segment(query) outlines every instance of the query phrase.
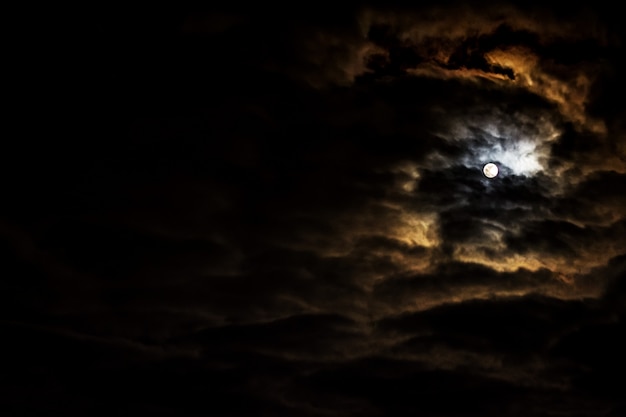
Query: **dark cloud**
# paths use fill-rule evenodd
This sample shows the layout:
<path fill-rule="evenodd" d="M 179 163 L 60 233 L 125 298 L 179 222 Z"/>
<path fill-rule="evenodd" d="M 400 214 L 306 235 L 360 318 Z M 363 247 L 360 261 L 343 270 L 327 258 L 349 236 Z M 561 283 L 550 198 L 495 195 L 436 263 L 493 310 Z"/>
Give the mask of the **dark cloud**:
<path fill-rule="evenodd" d="M 623 374 L 625 207 L 624 190 L 626 129 L 623 123 L 623 32 L 616 12 L 600 6 L 567 8 L 531 3 L 344 4 L 330 9 L 309 2 L 292 6 L 233 4 L 194 10 L 101 11 L 75 23 L 72 35 L 36 60 L 51 59 L 31 86 L 43 97 L 21 119 L 21 136 L 8 141 L 2 170 L 5 185 L 0 214 L 0 320 L 5 348 L 2 402 L 16 415 L 57 415 L 377 416 L 400 415 L 451 416 L 618 416 L 625 410 L 617 381 Z M 481 171 L 487 161 L 499 165 L 499 176 L 488 180 Z"/>

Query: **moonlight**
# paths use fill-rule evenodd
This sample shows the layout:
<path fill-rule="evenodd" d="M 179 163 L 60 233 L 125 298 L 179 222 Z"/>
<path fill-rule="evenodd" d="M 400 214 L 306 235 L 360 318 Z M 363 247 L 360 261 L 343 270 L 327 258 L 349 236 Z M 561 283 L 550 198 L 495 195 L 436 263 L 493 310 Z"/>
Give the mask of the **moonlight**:
<path fill-rule="evenodd" d="M 493 178 L 497 176 L 498 174 L 498 166 L 493 163 L 487 163 L 483 168 L 483 172 L 486 177 L 489 178 Z"/>

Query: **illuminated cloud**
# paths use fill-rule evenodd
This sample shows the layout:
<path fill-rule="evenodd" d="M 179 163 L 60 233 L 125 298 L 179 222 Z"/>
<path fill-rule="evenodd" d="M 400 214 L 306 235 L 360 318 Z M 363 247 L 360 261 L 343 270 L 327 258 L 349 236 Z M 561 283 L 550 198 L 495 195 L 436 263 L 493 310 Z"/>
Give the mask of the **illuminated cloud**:
<path fill-rule="evenodd" d="M 607 133 L 603 121 L 587 115 L 585 108 L 588 103 L 591 85 L 602 68 L 599 63 L 581 61 L 575 66 L 564 64 L 553 58 L 540 56 L 533 49 L 541 50 L 548 49 L 554 45 L 573 43 L 581 39 L 593 39 L 600 48 L 608 44 L 607 35 L 600 27 L 581 26 L 577 23 L 589 17 L 574 14 L 558 21 L 546 15 L 541 24 L 537 24 L 537 17 L 527 12 L 508 6 L 496 6 L 484 10 L 472 9 L 466 5 L 450 9 L 431 8 L 415 13 L 400 13 L 381 10 L 369 9 L 363 12 L 360 20 L 362 33 L 367 36 L 377 27 L 386 27 L 387 35 L 393 37 L 404 48 L 414 51 L 419 57 L 419 64 L 405 69 L 409 74 L 446 79 L 473 80 L 488 80 L 504 88 L 521 88 L 539 96 L 557 105 L 563 117 L 582 128 L 601 134 Z"/>
<path fill-rule="evenodd" d="M 533 176 L 540 172 L 547 173 L 551 146 L 558 137 L 559 131 L 546 115 L 535 115 L 534 123 L 531 123 L 532 116 L 523 113 L 507 114 L 501 109 L 495 108 L 479 110 L 480 113 L 473 114 L 474 110 L 468 110 L 465 115 L 448 116 L 448 130 L 440 133 L 441 137 L 448 141 L 458 144 L 463 144 L 466 149 L 461 157 L 456 161 L 448 158 L 447 163 L 461 163 L 469 168 L 481 167 L 488 162 L 497 162 L 514 175 Z"/>
<path fill-rule="evenodd" d="M 623 106 L 623 54 L 614 27 L 622 28 L 619 15 L 543 5 L 471 7 L 462 4 L 361 7 L 338 3 L 326 11 L 316 4 L 242 7 L 234 5 L 192 14 L 134 15 L 114 25 L 101 15 L 76 49 L 67 81 L 83 68 L 76 89 L 90 99 L 73 110 L 50 108 L 59 124 L 52 127 L 33 116 L 27 124 L 45 127 L 56 141 L 15 140 L 3 163 L 7 176 L 0 231 L 1 303 L 5 354 L 3 390 L 20 414 L 106 415 L 333 416 L 439 415 L 608 417 L 624 415 L 619 380 L 624 373 L 626 206 L 626 127 Z M 485 162 L 497 162 L 500 175 L 488 180 L 481 171 Z"/>

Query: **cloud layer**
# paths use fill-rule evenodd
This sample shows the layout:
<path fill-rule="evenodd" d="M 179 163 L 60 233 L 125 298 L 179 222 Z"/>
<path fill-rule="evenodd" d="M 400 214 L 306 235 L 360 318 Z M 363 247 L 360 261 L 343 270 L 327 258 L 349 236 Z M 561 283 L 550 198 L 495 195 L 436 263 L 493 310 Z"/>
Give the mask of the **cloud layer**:
<path fill-rule="evenodd" d="M 0 224 L 3 273 L 0 290 L 3 329 L 9 351 L 2 365 L 10 377 L 1 385 L 14 414 L 225 416 L 403 416 L 617 416 L 625 413 L 619 386 L 610 381 L 623 377 L 626 222 L 626 130 L 623 124 L 621 42 L 623 37 L 609 11 L 508 5 L 486 8 L 451 4 L 444 6 L 343 6 L 333 12 L 312 6 L 285 19 L 269 8 L 144 14 L 121 21 L 104 14 L 79 43 L 64 46 L 85 51 L 84 71 L 68 93 L 93 97 L 70 110 L 54 109 L 46 134 L 14 145 L 17 158 L 7 162 L 7 178 L 23 173 L 8 189 Z M 485 162 L 498 163 L 500 174 L 490 181 L 481 172 Z"/>

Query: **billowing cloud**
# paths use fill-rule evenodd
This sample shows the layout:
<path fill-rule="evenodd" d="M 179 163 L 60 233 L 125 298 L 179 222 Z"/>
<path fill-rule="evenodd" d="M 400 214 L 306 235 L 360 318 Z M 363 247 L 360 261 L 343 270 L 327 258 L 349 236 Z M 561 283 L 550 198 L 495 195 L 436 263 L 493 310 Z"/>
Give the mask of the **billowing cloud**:
<path fill-rule="evenodd" d="M 614 19 L 602 10 L 564 10 L 529 5 L 477 7 L 450 4 L 366 7 L 340 5 L 333 11 L 311 5 L 280 14 L 266 4 L 249 10 L 229 5 L 217 11 L 147 15 L 115 23 L 104 18 L 94 28 L 89 58 L 101 64 L 85 73 L 84 80 L 109 80 L 105 101 L 102 86 L 81 85 L 94 100 L 58 117 L 74 127 L 46 132 L 56 140 L 29 149 L 31 141 L 15 145 L 33 158 L 7 160 L 10 174 L 24 183 L 8 184 L 0 224 L 2 326 L 10 353 L 3 364 L 11 407 L 24 414 L 105 415 L 113 414 L 250 416 L 522 415 L 605 416 L 622 414 L 621 393 L 611 382 L 623 373 L 624 272 L 626 208 L 623 192 L 626 176 L 624 112 L 620 105 L 622 36 Z M 481 171 L 486 162 L 497 163 L 500 175 L 488 180 Z"/>

